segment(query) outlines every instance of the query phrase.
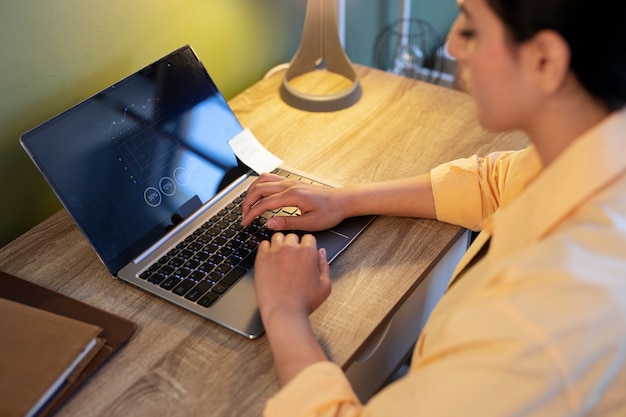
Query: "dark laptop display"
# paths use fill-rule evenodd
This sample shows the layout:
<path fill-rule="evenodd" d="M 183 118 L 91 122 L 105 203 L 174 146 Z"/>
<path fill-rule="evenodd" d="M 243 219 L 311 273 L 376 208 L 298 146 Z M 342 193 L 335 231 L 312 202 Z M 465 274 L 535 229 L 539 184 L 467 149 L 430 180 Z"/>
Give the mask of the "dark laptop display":
<path fill-rule="evenodd" d="M 203 67 L 198 62 L 190 49 L 184 48 L 145 68 L 23 136 L 22 140 L 53 188 L 113 274 L 163 236 L 176 224 L 213 198 L 219 191 L 246 171 L 240 168 L 227 142 L 243 129 Z"/>
<path fill-rule="evenodd" d="M 256 304 L 252 271 L 258 243 L 272 234 L 263 225 L 263 219 L 272 215 L 298 215 L 297 208 L 288 208 L 267 214 L 246 229 L 241 226 L 241 197 L 257 174 L 236 157 L 228 142 L 244 130 L 206 70 L 190 47 L 185 46 L 24 134 L 20 142 L 112 275 L 248 337 L 257 337 L 263 330 Z M 319 245 L 327 249 L 329 260 L 333 259 L 362 231 L 373 217 L 349 219 L 336 227 L 316 234 Z M 323 182 L 282 166 L 275 171 L 285 176 L 325 186 Z"/>

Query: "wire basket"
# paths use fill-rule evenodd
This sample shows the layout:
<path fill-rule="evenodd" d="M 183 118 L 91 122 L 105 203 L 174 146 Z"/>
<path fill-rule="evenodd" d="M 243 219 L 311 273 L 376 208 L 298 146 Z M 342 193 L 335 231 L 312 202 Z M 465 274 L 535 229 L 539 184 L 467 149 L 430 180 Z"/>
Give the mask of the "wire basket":
<path fill-rule="evenodd" d="M 417 18 L 409 18 L 407 19 L 399 19 L 388 24 L 377 36 L 374 46 L 374 56 L 375 64 L 378 68 L 401 75 L 438 84 L 443 73 L 442 47 L 443 40 L 428 21 Z"/>

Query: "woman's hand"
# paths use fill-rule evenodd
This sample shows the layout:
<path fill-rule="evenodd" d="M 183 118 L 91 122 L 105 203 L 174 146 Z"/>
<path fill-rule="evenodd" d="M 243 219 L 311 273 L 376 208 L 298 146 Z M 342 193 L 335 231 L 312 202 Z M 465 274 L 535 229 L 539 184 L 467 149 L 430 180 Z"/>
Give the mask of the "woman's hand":
<path fill-rule="evenodd" d="M 318 250 L 315 238 L 308 234 L 299 239 L 296 234 L 275 233 L 269 241 L 263 241 L 259 248 L 255 264 L 255 281 L 256 294 L 261 316 L 271 348 L 280 385 L 284 386 L 304 369 L 314 363 L 327 360 L 324 352 L 317 341 L 308 317 L 329 295 L 331 290 L 329 267 L 324 249 Z"/>
<path fill-rule="evenodd" d="M 273 210 L 283 207 L 297 207 L 302 212 L 300 216 L 273 217 L 266 225 L 269 229 L 278 231 L 285 230 L 295 230 L 314 231 L 327 229 L 336 225 L 344 219 L 344 211 L 337 193 L 337 189 L 308 184 L 295 180 L 289 180 L 275 174 L 262 174 L 249 188 L 243 204 L 243 212 L 242 225 L 247 226 L 257 217 L 269 210 Z"/>
<path fill-rule="evenodd" d="M 305 317 L 313 311 L 329 296 L 331 289 L 329 267 L 324 249 L 318 250 L 315 237 L 309 234 L 305 235 L 301 239 L 295 234 L 274 233 L 270 241 L 263 241 L 259 247 L 255 263 L 255 284 L 258 303 L 264 321 L 269 320 L 277 312 L 285 312 L 290 315 Z"/>

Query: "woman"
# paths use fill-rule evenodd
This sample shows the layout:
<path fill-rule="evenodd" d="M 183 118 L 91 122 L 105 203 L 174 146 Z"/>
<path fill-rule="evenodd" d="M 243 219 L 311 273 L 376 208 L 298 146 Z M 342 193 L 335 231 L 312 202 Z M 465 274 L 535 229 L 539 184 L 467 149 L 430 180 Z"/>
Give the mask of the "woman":
<path fill-rule="evenodd" d="M 481 125 L 494 130 L 523 129 L 533 142 L 528 149 L 451 162 L 419 177 L 397 181 L 325 190 L 263 174 L 248 190 L 242 223 L 246 224 L 266 210 L 282 206 L 299 206 L 303 216 L 271 220 L 267 226 L 276 230 L 328 228 L 346 217 L 367 214 L 430 217 L 482 231 L 456 270 L 451 286 L 431 315 L 416 345 L 409 373 L 361 406 L 340 368 L 327 360 L 311 329 L 307 316 L 330 294 L 329 270 L 322 249 L 317 249 L 314 237 L 276 234 L 259 248 L 256 264 L 257 297 L 282 389 L 267 403 L 266 415 L 390 416 L 403 415 L 436 417 L 467 415 L 494 416 L 626 416 L 626 128 L 626 31 L 621 27 L 626 17 L 626 3 L 622 0 L 459 0 L 460 16 L 451 31 L 448 48 L 464 69 Z"/>

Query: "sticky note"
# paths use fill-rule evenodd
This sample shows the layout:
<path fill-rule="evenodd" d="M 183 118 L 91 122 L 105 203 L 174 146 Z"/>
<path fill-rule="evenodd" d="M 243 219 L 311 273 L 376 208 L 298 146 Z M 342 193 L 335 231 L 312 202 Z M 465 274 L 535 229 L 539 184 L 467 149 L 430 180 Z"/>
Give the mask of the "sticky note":
<path fill-rule="evenodd" d="M 279 167 L 284 162 L 267 150 L 256 138 L 249 129 L 246 129 L 228 141 L 230 147 L 238 158 L 249 167 L 259 174 L 270 172 Z"/>

